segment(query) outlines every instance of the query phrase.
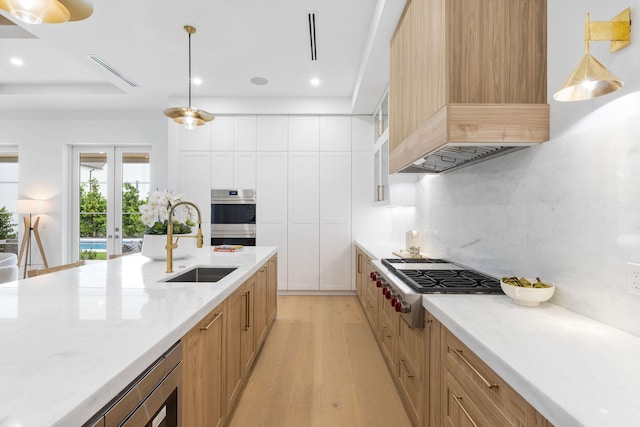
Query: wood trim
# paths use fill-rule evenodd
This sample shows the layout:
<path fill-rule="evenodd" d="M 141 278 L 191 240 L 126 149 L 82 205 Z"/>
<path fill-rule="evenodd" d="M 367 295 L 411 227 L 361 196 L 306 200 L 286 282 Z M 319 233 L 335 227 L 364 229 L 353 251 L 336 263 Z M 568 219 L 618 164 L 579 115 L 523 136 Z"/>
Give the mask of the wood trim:
<path fill-rule="evenodd" d="M 481 145 L 531 145 L 549 140 L 549 104 L 450 104 L 444 106 L 427 120 L 406 139 L 403 143 L 390 153 L 390 172 L 395 173 L 409 165 L 414 161 L 436 151 L 447 143 Z"/>

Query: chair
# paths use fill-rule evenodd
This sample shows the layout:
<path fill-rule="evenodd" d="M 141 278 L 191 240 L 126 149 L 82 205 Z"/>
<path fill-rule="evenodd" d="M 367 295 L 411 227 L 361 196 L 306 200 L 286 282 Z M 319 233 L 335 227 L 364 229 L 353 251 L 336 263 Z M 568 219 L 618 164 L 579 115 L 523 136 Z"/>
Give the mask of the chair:
<path fill-rule="evenodd" d="M 5 266 L 0 266 L 0 283 L 5 283 L 18 280 L 18 265 L 7 265 Z"/>
<path fill-rule="evenodd" d="M 11 266 L 17 265 L 17 255 L 16 255 L 12 253 L 0 253 L 0 267 Z"/>
<path fill-rule="evenodd" d="M 29 278 L 41 275 L 55 272 L 73 268 L 81 266 L 85 264 L 85 260 L 81 260 L 76 262 L 53 267 L 35 270 L 28 270 L 28 276 Z"/>

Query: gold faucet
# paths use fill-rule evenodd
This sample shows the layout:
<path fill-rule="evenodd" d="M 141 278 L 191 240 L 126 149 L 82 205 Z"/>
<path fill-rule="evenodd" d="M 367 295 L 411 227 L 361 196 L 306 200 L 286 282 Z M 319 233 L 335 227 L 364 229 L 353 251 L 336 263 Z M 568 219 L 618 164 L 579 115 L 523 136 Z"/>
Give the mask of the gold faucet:
<path fill-rule="evenodd" d="M 178 240 L 180 237 L 191 238 L 197 238 L 197 247 L 202 249 L 203 243 L 203 237 L 201 229 L 201 213 L 198 207 L 193 202 L 187 201 L 180 201 L 172 206 L 169 212 L 169 217 L 167 231 L 167 243 L 165 247 L 167 251 L 167 273 L 173 273 L 173 249 L 178 248 Z M 198 218 L 197 224 L 198 228 L 197 235 L 195 236 L 190 235 L 177 237 L 175 243 L 173 241 L 173 227 L 172 214 L 176 207 L 181 205 L 189 205 L 195 208 Z"/>

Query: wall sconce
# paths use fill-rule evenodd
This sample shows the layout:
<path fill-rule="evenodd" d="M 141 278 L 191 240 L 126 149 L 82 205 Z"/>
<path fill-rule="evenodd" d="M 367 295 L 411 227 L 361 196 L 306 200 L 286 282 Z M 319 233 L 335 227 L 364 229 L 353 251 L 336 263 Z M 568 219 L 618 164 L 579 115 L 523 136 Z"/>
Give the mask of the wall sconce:
<path fill-rule="evenodd" d="M 588 52 L 590 41 L 611 41 L 610 51 L 615 52 L 627 46 L 630 42 L 631 25 L 630 8 L 627 8 L 610 21 L 590 22 L 588 12 L 586 16 L 585 27 L 585 55 L 581 61 L 558 91 L 552 97 L 558 101 L 576 101 L 589 99 L 608 94 L 617 90 L 623 86 L 623 82 L 616 77 Z"/>
<path fill-rule="evenodd" d="M 8 12 L 17 19 L 28 24 L 53 23 L 63 23 L 69 21 L 77 21 L 87 19 L 93 12 L 93 7 L 90 0 L 0 0 L 0 8 Z"/>

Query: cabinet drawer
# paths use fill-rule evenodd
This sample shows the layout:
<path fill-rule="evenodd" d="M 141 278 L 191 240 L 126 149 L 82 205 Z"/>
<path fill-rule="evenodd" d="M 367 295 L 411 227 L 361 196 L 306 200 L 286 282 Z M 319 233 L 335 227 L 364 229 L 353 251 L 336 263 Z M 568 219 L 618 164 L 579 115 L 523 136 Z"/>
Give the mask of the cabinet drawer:
<path fill-rule="evenodd" d="M 480 409 L 476 405 L 458 382 L 454 378 L 450 373 L 446 373 L 445 384 L 445 397 L 443 410 L 444 414 L 445 425 L 449 427 L 497 427 L 497 425 L 488 420 Z"/>
<path fill-rule="evenodd" d="M 423 342 L 424 328 L 412 328 L 400 317 L 398 332 L 398 346 L 403 348 L 405 356 L 412 361 L 414 365 L 422 366 L 424 344 Z M 421 376 L 421 372 L 417 373 Z"/>
<path fill-rule="evenodd" d="M 390 368 L 393 369 L 396 351 L 396 341 L 397 335 L 396 328 L 394 328 L 394 324 L 386 315 L 382 314 L 380 320 L 380 327 L 379 338 L 383 355 Z"/>
<path fill-rule="evenodd" d="M 451 332 L 447 331 L 446 335 L 445 360 L 447 371 L 456 381 L 473 400 L 477 407 L 481 408 L 484 415 L 496 426 L 525 426 L 540 425 L 533 419 L 540 418 L 535 409 L 530 405 L 476 355 L 457 339 Z"/>
<path fill-rule="evenodd" d="M 404 393 L 410 405 L 411 412 L 410 416 L 417 425 L 422 419 L 422 407 L 424 400 L 424 386 L 422 376 L 421 364 L 419 365 L 415 363 L 402 346 L 398 346 L 398 355 L 396 367 L 396 374 Z"/>

